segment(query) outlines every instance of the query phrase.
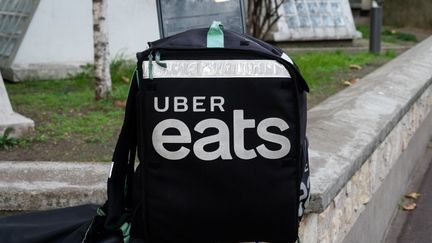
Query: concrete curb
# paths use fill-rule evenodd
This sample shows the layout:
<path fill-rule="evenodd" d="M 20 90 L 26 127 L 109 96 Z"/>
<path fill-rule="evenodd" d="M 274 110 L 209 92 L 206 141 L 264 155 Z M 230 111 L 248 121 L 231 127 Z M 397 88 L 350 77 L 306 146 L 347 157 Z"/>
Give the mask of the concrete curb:
<path fill-rule="evenodd" d="M 417 100 L 432 85 L 432 36 L 365 77 L 355 85 L 344 90 L 329 98 L 309 111 L 308 128 L 308 136 L 310 141 L 311 193 L 311 203 L 309 208 L 311 212 L 323 212 L 341 189 L 370 156 Z"/>
<path fill-rule="evenodd" d="M 64 207 L 88 203 L 102 204 L 106 199 L 106 182 L 110 167 L 110 163 L 78 162 L 16 162 L 2 161 L 0 165 L 0 210 L 14 211 L 23 210 L 37 210 Z"/>
<path fill-rule="evenodd" d="M 358 39 L 351 42 L 344 41 L 340 42 L 336 41 L 332 42 L 324 41 L 320 42 L 304 43 L 294 43 L 290 42 L 282 43 L 273 43 L 275 44 L 289 54 L 298 53 L 321 52 L 332 52 L 339 51 L 351 53 L 365 52 L 369 52 L 369 44 L 368 40 Z M 388 51 L 394 51 L 397 53 L 401 53 L 413 47 L 416 44 L 406 44 L 402 45 L 389 43 L 382 43 L 382 48 L 381 53 Z"/>

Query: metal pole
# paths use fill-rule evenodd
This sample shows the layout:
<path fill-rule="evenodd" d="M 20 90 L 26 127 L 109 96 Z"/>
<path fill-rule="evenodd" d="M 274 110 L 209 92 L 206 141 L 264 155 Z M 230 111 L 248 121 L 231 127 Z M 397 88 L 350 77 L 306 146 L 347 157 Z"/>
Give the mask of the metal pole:
<path fill-rule="evenodd" d="M 380 6 L 374 1 L 372 5 L 371 12 L 370 26 L 369 47 L 370 52 L 375 54 L 379 54 L 381 50 L 381 36 L 382 16 L 382 7 Z"/>

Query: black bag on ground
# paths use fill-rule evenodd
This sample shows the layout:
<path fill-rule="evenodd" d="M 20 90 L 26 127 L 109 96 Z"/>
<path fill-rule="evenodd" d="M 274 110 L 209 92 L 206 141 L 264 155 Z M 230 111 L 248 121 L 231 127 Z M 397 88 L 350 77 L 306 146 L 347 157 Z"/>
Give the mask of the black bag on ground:
<path fill-rule="evenodd" d="M 298 225 L 309 197 L 306 127 L 306 94 L 308 87 L 293 62 L 279 49 L 252 37 L 222 29 L 216 22 L 210 29 L 195 29 L 150 43 L 150 48 L 137 54 L 138 61 L 128 97 L 124 123 L 113 157 L 113 165 L 108 182 L 108 199 L 105 207 L 107 216 L 105 227 L 114 229 L 129 221 L 132 225 L 131 236 L 142 239 L 146 242 L 237 242 L 252 241 L 293 242 L 297 239 Z M 135 170 L 134 165 L 136 150 L 140 163 Z"/>
<path fill-rule="evenodd" d="M 0 242 L 7 243 L 64 243 L 81 242 L 94 217 L 99 206 L 95 205 L 83 205 L 81 206 L 44 211 L 28 213 L 5 217 L 0 218 Z"/>

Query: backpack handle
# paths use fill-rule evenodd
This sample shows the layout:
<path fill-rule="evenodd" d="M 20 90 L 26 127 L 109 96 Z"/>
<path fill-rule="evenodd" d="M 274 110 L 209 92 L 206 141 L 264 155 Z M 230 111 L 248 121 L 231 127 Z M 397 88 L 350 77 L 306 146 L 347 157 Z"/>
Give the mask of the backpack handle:
<path fill-rule="evenodd" d="M 213 22 L 208 31 L 207 36 L 207 48 L 223 48 L 224 46 L 224 39 L 223 26 L 220 21 L 213 21 Z"/>

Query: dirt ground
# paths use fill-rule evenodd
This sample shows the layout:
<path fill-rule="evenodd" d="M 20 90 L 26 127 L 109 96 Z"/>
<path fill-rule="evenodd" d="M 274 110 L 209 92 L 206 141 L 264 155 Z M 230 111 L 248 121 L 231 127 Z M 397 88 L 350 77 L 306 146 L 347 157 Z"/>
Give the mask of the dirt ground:
<path fill-rule="evenodd" d="M 67 139 L 51 142 L 35 142 L 30 145 L 26 145 L 25 147 L 15 147 L 5 150 L 0 150 L 0 161 L 84 161 L 88 162 L 97 161 L 110 161 L 115 146 L 116 138 L 104 143 L 85 143 L 82 138 L 72 136 Z"/>

